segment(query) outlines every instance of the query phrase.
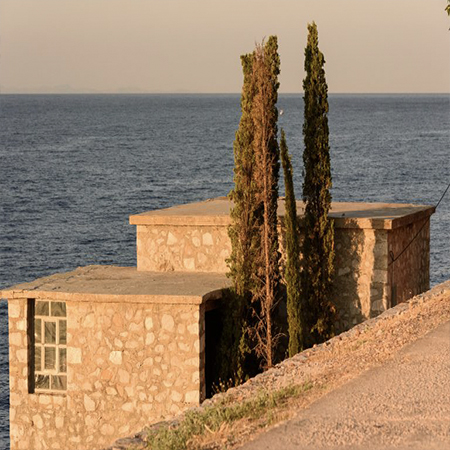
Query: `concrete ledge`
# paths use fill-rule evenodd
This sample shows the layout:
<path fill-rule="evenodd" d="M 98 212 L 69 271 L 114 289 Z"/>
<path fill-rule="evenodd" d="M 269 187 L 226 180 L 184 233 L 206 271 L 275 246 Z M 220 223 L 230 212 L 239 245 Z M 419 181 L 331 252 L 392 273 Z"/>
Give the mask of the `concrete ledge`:
<path fill-rule="evenodd" d="M 335 228 L 387 229 L 392 229 L 404 226 L 432 215 L 435 210 L 434 206 L 406 204 L 374 203 L 344 202 L 333 202 L 330 217 L 334 219 Z M 227 226 L 231 223 L 230 214 L 232 203 L 227 197 L 220 197 L 201 202 L 175 206 L 170 208 L 146 212 L 130 216 L 129 220 L 131 225 L 174 226 Z M 279 200 L 278 215 L 282 223 L 285 214 L 284 199 Z M 298 200 L 297 205 L 298 216 L 302 218 L 304 211 L 304 203 Z"/>
<path fill-rule="evenodd" d="M 230 282 L 225 274 L 209 273 L 157 272 L 138 272 L 136 268 L 128 267 L 102 266 L 88 266 L 79 268 L 71 272 L 61 273 L 11 287 L 0 292 L 0 298 L 13 299 L 17 298 L 52 299 L 63 301 L 116 303 L 149 303 L 172 304 L 202 304 L 220 297 L 222 289 L 230 286 Z"/>

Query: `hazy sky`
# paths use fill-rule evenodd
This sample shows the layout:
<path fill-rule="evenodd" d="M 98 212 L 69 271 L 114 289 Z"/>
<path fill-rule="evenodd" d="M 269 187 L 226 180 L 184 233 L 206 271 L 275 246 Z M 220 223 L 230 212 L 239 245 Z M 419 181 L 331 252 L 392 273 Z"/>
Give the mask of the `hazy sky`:
<path fill-rule="evenodd" d="M 272 34 L 278 34 L 281 60 L 281 92 L 300 92 L 303 75 L 303 58 L 307 23 L 315 20 L 319 30 L 319 44 L 326 58 L 326 73 L 330 91 L 335 93 L 450 92 L 450 21 L 444 10 L 447 0 L 0 0 L 0 92 L 240 92 L 242 80 L 239 56 L 252 50 L 256 41 Z"/>

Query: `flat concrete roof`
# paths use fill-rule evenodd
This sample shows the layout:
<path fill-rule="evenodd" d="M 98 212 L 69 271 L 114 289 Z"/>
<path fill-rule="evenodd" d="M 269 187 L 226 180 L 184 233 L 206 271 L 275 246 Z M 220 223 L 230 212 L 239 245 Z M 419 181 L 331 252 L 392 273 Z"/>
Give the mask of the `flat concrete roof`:
<path fill-rule="evenodd" d="M 435 212 L 435 206 L 407 204 L 383 203 L 337 202 L 333 202 L 330 215 L 334 220 L 336 228 L 359 228 L 382 229 L 392 229 L 404 226 L 430 216 Z M 150 211 L 130 216 L 130 224 L 137 225 L 164 225 L 187 226 L 226 226 L 231 223 L 230 214 L 232 203 L 226 196 L 200 202 L 180 205 L 165 209 Z M 279 199 L 278 214 L 282 222 L 286 211 L 285 210 L 284 198 Z M 304 213 L 304 202 L 297 201 L 297 212 L 300 219 Z"/>
<path fill-rule="evenodd" d="M 0 298 L 28 298 L 83 302 L 132 303 L 191 304 L 200 304 L 220 298 L 222 289 L 228 287 L 232 284 L 225 274 L 217 273 L 154 272 L 138 271 L 135 267 L 95 266 L 78 267 L 75 271 L 56 274 L 18 285 L 0 291 Z"/>

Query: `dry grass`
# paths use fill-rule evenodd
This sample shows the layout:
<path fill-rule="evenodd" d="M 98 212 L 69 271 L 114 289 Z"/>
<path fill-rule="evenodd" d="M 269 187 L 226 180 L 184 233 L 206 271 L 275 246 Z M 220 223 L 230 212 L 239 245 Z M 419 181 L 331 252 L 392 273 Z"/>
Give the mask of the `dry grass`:
<path fill-rule="evenodd" d="M 148 448 L 154 450 L 177 450 L 207 448 L 217 448 L 225 446 L 233 441 L 233 428 L 236 423 L 240 422 L 238 430 L 249 426 L 253 429 L 255 426 L 259 428 L 267 426 L 280 419 L 280 412 L 288 401 L 300 396 L 311 388 L 310 383 L 304 384 L 281 389 L 275 392 L 261 391 L 252 399 L 239 403 L 230 403 L 225 401 L 218 404 L 201 409 L 188 412 L 180 424 L 173 427 L 167 426 L 154 431 L 148 435 Z"/>

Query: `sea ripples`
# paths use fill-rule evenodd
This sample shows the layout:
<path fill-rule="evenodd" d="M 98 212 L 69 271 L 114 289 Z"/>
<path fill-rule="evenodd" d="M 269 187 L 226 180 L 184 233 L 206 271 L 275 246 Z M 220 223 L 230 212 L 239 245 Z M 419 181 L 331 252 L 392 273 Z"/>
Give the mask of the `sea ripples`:
<path fill-rule="evenodd" d="M 238 95 L 35 95 L 2 95 L 0 99 L 0 159 L 1 163 L 0 192 L 0 289 L 13 284 L 88 264 L 135 265 L 135 230 L 128 223 L 129 214 L 225 195 L 232 188 L 233 142 L 240 115 Z M 333 199 L 337 201 L 369 201 L 435 204 L 450 180 L 449 146 L 450 132 L 449 96 L 351 96 L 330 96 L 330 136 L 333 178 Z M 450 220 L 450 196 L 444 200 L 432 220 L 431 235 L 431 280 L 434 285 L 449 278 L 450 254 L 448 227 Z M 295 173 L 296 194 L 300 197 L 302 182 L 302 100 L 300 96 L 280 96 L 279 105 L 285 111 L 278 122 L 286 131 Z M 0 448 L 7 448 L 9 440 L 8 413 L 8 359 L 6 302 L 1 302 L 0 310 Z"/>

